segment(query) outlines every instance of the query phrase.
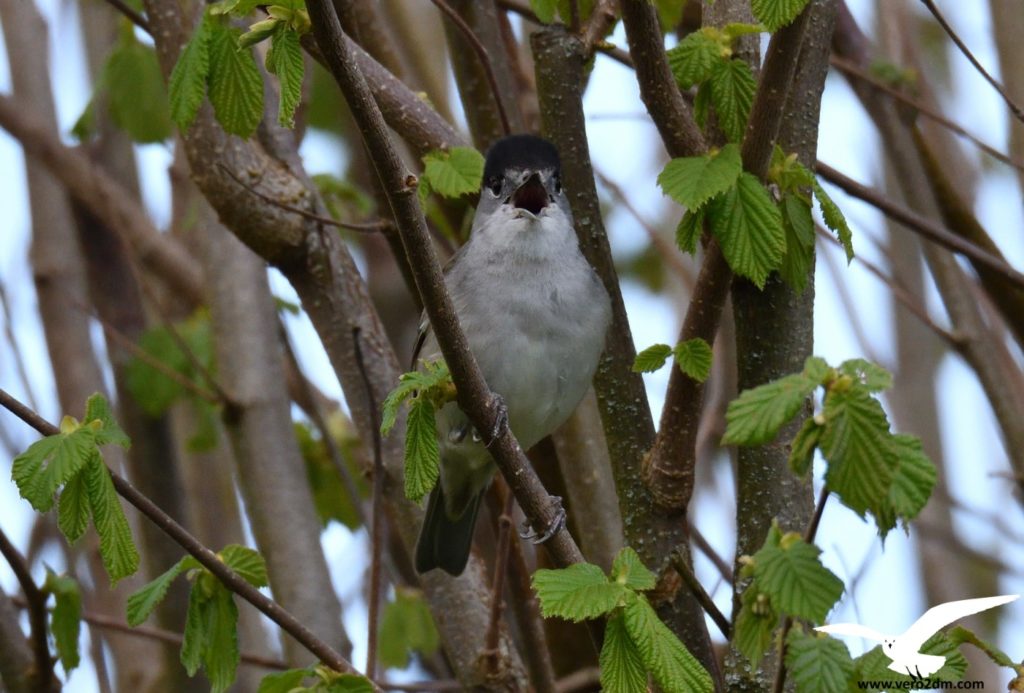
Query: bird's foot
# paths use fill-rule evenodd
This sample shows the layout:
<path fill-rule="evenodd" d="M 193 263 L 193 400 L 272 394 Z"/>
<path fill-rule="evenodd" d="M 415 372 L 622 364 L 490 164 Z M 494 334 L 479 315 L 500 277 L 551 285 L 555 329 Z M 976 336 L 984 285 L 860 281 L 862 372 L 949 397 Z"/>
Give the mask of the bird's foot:
<path fill-rule="evenodd" d="M 537 533 L 530 525 L 528 520 L 524 521 L 521 526 L 520 535 L 521 539 L 527 540 L 536 545 L 541 544 L 549 540 L 562 529 L 565 527 L 567 517 L 561 501 L 561 497 L 555 496 L 551 496 L 552 500 L 556 507 L 556 516 L 553 522 L 541 533 Z"/>
<path fill-rule="evenodd" d="M 490 432 L 490 436 L 486 444 L 487 449 L 508 430 L 509 420 L 507 407 L 501 395 L 496 393 L 492 393 L 489 405 L 492 410 L 495 411 L 495 419 L 494 424 Z"/>

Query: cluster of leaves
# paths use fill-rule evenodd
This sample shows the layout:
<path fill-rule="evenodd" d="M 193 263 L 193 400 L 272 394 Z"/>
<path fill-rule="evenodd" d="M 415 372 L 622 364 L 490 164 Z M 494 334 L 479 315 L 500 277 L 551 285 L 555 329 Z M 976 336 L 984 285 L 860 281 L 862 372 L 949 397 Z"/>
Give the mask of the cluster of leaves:
<path fill-rule="evenodd" d="M 404 668 L 409 667 L 411 651 L 424 656 L 430 656 L 436 652 L 440 646 L 440 637 L 428 606 L 419 589 L 396 586 L 394 600 L 387 603 L 382 614 L 378 638 L 379 644 L 378 654 L 381 662 L 385 667 Z"/>
<path fill-rule="evenodd" d="M 75 542 L 83 535 L 91 518 L 100 539 L 100 552 L 105 569 L 113 583 L 135 573 L 139 564 L 139 555 L 132 538 L 130 529 L 100 450 L 102 445 L 115 444 L 127 449 L 130 444 L 128 437 L 114 420 L 107 402 L 100 394 L 94 394 L 87 400 L 84 420 L 80 422 L 71 416 L 64 416 L 58 433 L 38 440 L 13 460 L 12 477 L 21 495 L 39 512 L 48 512 L 58 502 L 58 526 L 69 542 Z"/>
<path fill-rule="evenodd" d="M 820 450 L 826 462 L 825 484 L 850 508 L 863 518 L 867 512 L 872 515 L 882 538 L 901 520 L 906 521 L 916 517 L 927 501 L 936 482 L 936 472 L 933 464 L 924 453 L 919 440 L 911 436 L 891 433 L 886 413 L 874 395 L 891 386 L 892 377 L 885 369 L 861 359 L 848 360 L 834 369 L 820 358 L 811 356 L 806 361 L 803 371 L 746 391 L 730 404 L 726 413 L 727 426 L 722 444 L 759 445 L 773 440 L 783 425 L 795 417 L 810 396 L 820 387 L 824 390 L 821 411 L 805 420 L 792 442 L 789 463 L 795 474 L 806 475 L 810 470 L 816 450 Z"/>
<path fill-rule="evenodd" d="M 205 96 L 209 97 L 218 121 L 227 132 L 243 137 L 252 135 L 263 116 L 263 80 L 250 47 L 269 38 L 270 44 L 264 63 L 267 70 L 277 76 L 280 86 L 278 122 L 288 128 L 293 125 L 295 111 L 301 98 L 305 67 L 299 37 L 310 30 L 310 22 L 303 0 L 276 0 L 269 4 L 257 0 L 222 0 L 206 7 L 200 23 L 178 59 L 169 80 L 169 98 L 171 118 L 184 132 L 191 125 Z M 258 6 L 265 7 L 268 17 L 251 25 L 245 34 L 231 25 L 230 17 L 248 17 Z"/>
<path fill-rule="evenodd" d="M 447 366 L 443 361 L 422 362 L 422 370 L 407 372 L 400 376 L 398 386 L 389 393 L 382 406 L 381 434 L 387 436 L 396 423 L 400 406 L 406 402 L 408 410 L 407 425 L 404 453 L 404 491 L 407 498 L 417 503 L 432 490 L 439 477 L 440 462 L 435 415 L 435 411 L 448 402 L 455 399 L 455 391 Z"/>
<path fill-rule="evenodd" d="M 304 668 L 292 669 L 265 676 L 262 680 L 257 693 L 373 693 L 374 687 L 367 678 L 354 674 L 343 674 L 321 665 L 312 665 Z M 313 679 L 312 683 L 304 686 L 306 679 Z"/>
<path fill-rule="evenodd" d="M 326 444 L 319 432 L 313 430 L 307 424 L 295 422 L 294 429 L 304 464 L 316 511 L 321 523 L 325 526 L 333 519 L 351 529 L 357 529 L 361 524 L 359 514 L 341 476 L 343 472 L 336 467 Z M 359 442 L 347 428 L 347 422 L 341 417 L 335 417 L 326 423 L 341 455 L 345 470 L 360 498 L 368 496 L 368 485 L 351 450 Z"/>
<path fill-rule="evenodd" d="M 648 347 L 636 355 L 632 368 L 633 372 L 652 372 L 662 368 L 671 355 L 682 372 L 699 382 L 704 382 L 709 375 L 712 359 L 712 349 L 706 341 L 700 338 L 695 338 L 679 342 L 674 348 L 664 344 L 656 344 Z"/>
<path fill-rule="evenodd" d="M 474 195 L 480 190 L 485 160 L 478 150 L 468 147 L 453 147 L 448 150 L 435 150 L 423 155 L 424 168 L 419 180 L 418 194 L 421 205 L 429 221 L 449 239 L 464 240 L 468 235 L 473 209 L 465 200 L 460 203 L 459 199 Z M 463 219 L 459 228 L 451 222 L 456 218 L 462 204 Z M 430 193 L 436 193 L 448 201 L 443 208 Z"/>
<path fill-rule="evenodd" d="M 649 674 L 666 693 L 690 693 L 714 690 L 710 676 L 667 626 L 661 621 L 643 593 L 656 587 L 656 576 L 643 565 L 635 551 L 627 546 L 616 556 L 609 577 L 595 564 L 581 563 L 557 570 L 538 569 L 533 577 L 533 585 L 540 600 L 543 616 L 579 621 L 607 616 L 608 620 L 600 658 L 602 689 L 611 693 L 646 693 Z"/>

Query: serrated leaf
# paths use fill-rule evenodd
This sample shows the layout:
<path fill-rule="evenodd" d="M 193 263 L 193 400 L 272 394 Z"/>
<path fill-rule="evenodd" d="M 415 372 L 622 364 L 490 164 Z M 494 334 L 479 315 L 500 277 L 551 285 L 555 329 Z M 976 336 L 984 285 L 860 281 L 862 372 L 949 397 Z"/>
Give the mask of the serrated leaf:
<path fill-rule="evenodd" d="M 730 189 L 742 172 L 742 164 L 739 147 L 735 144 L 727 144 L 717 154 L 671 159 L 656 180 L 664 193 L 689 210 L 698 210 L 710 199 Z"/>
<path fill-rule="evenodd" d="M 746 35 L 766 32 L 768 28 L 761 24 L 739 23 L 729 23 L 723 27 L 722 32 L 731 44 L 736 39 Z"/>
<path fill-rule="evenodd" d="M 675 235 L 676 244 L 682 252 L 687 253 L 692 255 L 696 253 L 697 244 L 703 232 L 705 213 L 703 208 L 695 213 L 688 210 L 681 219 L 677 227 Z"/>
<path fill-rule="evenodd" d="M 892 437 L 892 441 L 898 461 L 889 495 L 889 504 L 899 518 L 909 520 L 915 518 L 925 506 L 937 482 L 937 472 L 935 466 L 925 453 L 920 440 L 912 436 L 897 434 Z"/>
<path fill-rule="evenodd" d="M 171 135 L 171 113 L 160 67 L 154 48 L 139 43 L 130 32 L 118 45 L 108 59 L 101 79 L 109 97 L 107 101 L 112 120 L 136 142 L 145 143 L 162 142 Z"/>
<path fill-rule="evenodd" d="M 653 372 L 663 367 L 668 358 L 672 355 L 672 347 L 665 344 L 654 344 L 638 353 L 635 358 L 632 368 L 633 372 Z"/>
<path fill-rule="evenodd" d="M 719 126 L 730 142 L 742 142 L 747 125 L 756 87 L 756 81 L 748 65 L 743 60 L 733 59 L 716 63 L 712 69 L 709 81 L 711 102 L 714 107 Z"/>
<path fill-rule="evenodd" d="M 784 536 L 778 544 L 769 539 L 753 557 L 753 568 L 757 589 L 768 596 L 774 610 L 821 624 L 829 611 L 842 594 L 844 586 L 842 581 L 822 565 L 819 558 L 821 551 L 818 547 L 804 541 L 796 534 Z"/>
<path fill-rule="evenodd" d="M 205 600 L 197 584 L 190 591 L 182 644 L 179 657 L 182 664 L 190 677 L 195 675 L 202 663 L 202 652 L 206 646 L 205 609 Z"/>
<path fill-rule="evenodd" d="M 783 280 L 797 292 L 801 292 L 806 288 L 813 267 L 815 240 L 814 224 L 810 205 L 796 194 L 785 194 L 780 203 L 786 242 L 786 249 L 779 271 Z"/>
<path fill-rule="evenodd" d="M 601 688 L 608 693 L 646 693 L 648 689 L 647 684 L 647 673 L 640 653 L 626 631 L 623 614 L 619 612 L 610 618 L 607 624 L 603 643 L 599 659 Z"/>
<path fill-rule="evenodd" d="M 58 526 L 69 543 L 74 543 L 83 535 L 88 525 L 90 514 L 90 508 L 85 483 L 85 474 L 78 473 L 66 483 L 60 494 L 58 505 Z"/>
<path fill-rule="evenodd" d="M 811 469 L 814 453 L 823 429 L 817 423 L 813 417 L 807 417 L 790 445 L 790 454 L 788 460 L 789 467 L 796 476 L 805 476 Z"/>
<path fill-rule="evenodd" d="M 409 665 L 409 652 L 416 652 L 424 656 L 429 656 L 435 653 L 440 645 L 440 638 L 429 609 L 420 591 L 406 588 L 397 588 L 394 600 L 385 606 L 381 619 L 378 640 L 380 661 L 387 667 L 404 668 Z"/>
<path fill-rule="evenodd" d="M 897 457 L 891 438 L 888 421 L 880 404 L 864 389 L 857 387 L 845 389 L 830 389 L 825 398 L 823 412 L 825 425 L 818 445 L 828 463 L 825 480 L 831 490 L 839 496 L 843 503 L 862 516 L 868 511 L 877 512 L 887 507 L 890 489 L 897 464 Z M 883 535 L 895 525 L 882 521 L 878 526 Z"/>
<path fill-rule="evenodd" d="M 412 401 L 407 419 L 404 460 L 404 490 L 406 497 L 417 503 L 432 490 L 438 480 L 440 463 L 434 405 L 424 397 L 417 397 Z"/>
<path fill-rule="evenodd" d="M 824 222 L 827 227 L 836 233 L 844 249 L 848 262 L 851 262 L 855 255 L 852 242 L 852 233 L 842 212 L 820 184 L 815 177 L 812 185 L 812 189 L 821 209 Z"/>
<path fill-rule="evenodd" d="M 69 576 L 59 576 L 47 569 L 46 579 L 42 588 L 44 592 L 55 595 L 55 605 L 52 613 L 50 626 L 58 655 L 65 673 L 68 674 L 80 664 L 79 637 L 81 621 L 81 593 L 77 581 Z"/>
<path fill-rule="evenodd" d="M 450 381 L 450 375 L 446 364 L 442 361 L 422 363 L 423 370 L 406 372 L 399 376 L 399 383 L 387 396 L 382 405 L 381 435 L 388 436 L 397 419 L 398 411 L 400 405 L 418 391 L 427 392 Z"/>
<path fill-rule="evenodd" d="M 21 494 L 38 512 L 47 512 L 53 506 L 55 493 L 60 485 L 68 481 L 82 469 L 96 451 L 95 442 L 95 429 L 84 425 L 68 432 L 63 432 L 36 441 L 24 452 L 13 459 L 11 475 Z"/>
<path fill-rule="evenodd" d="M 953 643 L 940 631 L 931 637 L 919 650 L 923 654 L 928 654 L 946 657 L 946 661 L 942 668 L 929 678 L 945 681 L 956 681 L 962 679 L 967 667 L 966 660 Z M 854 660 L 855 669 L 858 681 L 871 681 L 886 680 L 894 682 L 894 685 L 907 686 L 907 682 L 913 681 L 911 677 L 888 669 L 892 661 L 883 651 L 882 646 L 878 645 Z"/>
<path fill-rule="evenodd" d="M 269 585 L 266 564 L 264 558 L 258 551 L 238 544 L 230 544 L 221 550 L 218 555 L 224 563 L 248 582 L 255 587 L 264 587 Z"/>
<path fill-rule="evenodd" d="M 713 685 L 709 674 L 685 647 L 678 638 L 660 619 L 644 597 L 635 595 L 626 601 L 623 613 L 625 627 L 646 666 L 652 673 L 656 681 L 666 693 L 696 693 L 713 691 Z"/>
<path fill-rule="evenodd" d="M 98 393 L 94 393 L 87 399 L 85 416 L 82 424 L 88 424 L 95 421 L 100 421 L 100 426 L 95 433 L 95 441 L 96 445 L 116 444 L 125 449 L 129 448 L 131 443 L 130 439 L 117 423 L 114 418 L 108 402 L 104 396 Z"/>
<path fill-rule="evenodd" d="M 246 138 L 253 134 L 262 117 L 263 101 L 263 84 L 259 69 L 250 50 L 239 50 L 237 41 L 242 31 L 218 22 L 212 22 L 209 49 L 209 97 L 219 123 L 229 133 Z"/>
<path fill-rule="evenodd" d="M 803 375 L 818 384 L 823 384 L 832 371 L 828 363 L 820 357 L 816 356 L 809 356 L 805 361 L 802 371 Z"/>
<path fill-rule="evenodd" d="M 837 639 L 806 634 L 801 629 L 792 628 L 787 636 L 785 664 L 794 681 L 798 693 L 846 693 L 848 689 L 848 681 L 853 677 L 854 669 L 853 662 L 845 645 Z"/>
<path fill-rule="evenodd" d="M 749 660 L 752 666 L 757 667 L 765 653 L 772 644 L 773 633 L 779 622 L 779 617 L 772 607 L 767 596 L 750 585 L 743 593 L 741 600 L 741 608 L 735 622 L 732 643 L 741 654 Z"/>
<path fill-rule="evenodd" d="M 799 372 L 745 391 L 728 405 L 726 414 L 727 428 L 721 444 L 758 445 L 766 443 L 775 438 L 780 428 L 797 414 L 807 398 L 820 383 L 815 379 Z"/>
<path fill-rule="evenodd" d="M 530 7 L 534 13 L 542 23 L 549 24 L 553 22 L 557 8 L 556 0 L 530 0 Z"/>
<path fill-rule="evenodd" d="M 863 388 L 872 392 L 878 392 L 891 388 L 893 380 L 891 373 L 884 368 L 867 360 L 858 358 L 845 361 L 837 368 L 840 372 L 851 377 Z"/>
<path fill-rule="evenodd" d="M 545 618 L 556 617 L 574 621 L 580 621 L 601 616 L 614 609 L 627 592 L 623 585 L 610 582 L 599 566 L 587 563 L 578 563 L 563 569 L 542 569 L 535 572 L 532 579 L 532 583 L 540 601 L 542 614 Z"/>
<path fill-rule="evenodd" d="M 266 67 L 270 73 L 277 75 L 280 85 L 278 120 L 279 124 L 285 127 L 294 127 L 294 115 L 301 98 L 305 67 L 298 33 L 282 23 L 274 32 L 266 59 Z"/>
<path fill-rule="evenodd" d="M 673 352 L 675 361 L 681 370 L 688 376 L 698 382 L 704 382 L 708 377 L 712 363 L 712 349 L 706 341 L 700 338 L 695 338 L 678 343 Z"/>
<path fill-rule="evenodd" d="M 678 45 L 667 51 L 667 57 L 670 68 L 676 81 L 682 88 L 687 89 L 708 79 L 715 64 L 725 59 L 722 54 L 722 47 L 720 43 L 703 31 L 694 31 L 686 36 Z"/>
<path fill-rule="evenodd" d="M 457 197 L 479 191 L 484 169 L 484 158 L 476 149 L 468 147 L 454 147 L 447 151 L 437 150 L 427 153 L 423 158 L 424 166 L 423 179 L 427 182 L 432 190 L 445 197 Z"/>
<path fill-rule="evenodd" d="M 342 674 L 333 678 L 329 684 L 324 688 L 325 693 L 374 693 L 376 689 L 372 683 L 364 676 L 353 674 Z"/>
<path fill-rule="evenodd" d="M 297 689 L 302 690 L 301 685 L 304 679 L 314 676 L 314 672 L 311 667 L 300 669 L 290 669 L 285 671 L 264 676 L 260 683 L 257 693 L 290 693 Z"/>
<path fill-rule="evenodd" d="M 249 25 L 248 30 L 238 38 L 238 49 L 247 49 L 271 37 L 275 32 L 278 27 L 285 27 L 286 23 L 274 18 L 267 18 Z"/>
<path fill-rule="evenodd" d="M 205 673 L 211 684 L 211 693 L 222 693 L 234 682 L 240 657 L 237 638 L 237 629 L 238 611 L 231 592 L 221 585 L 214 592 L 212 598 L 204 603 L 205 646 L 203 653 L 203 664 Z"/>
<path fill-rule="evenodd" d="M 797 154 L 793 153 L 787 154 L 777 143 L 773 148 L 767 178 L 769 182 L 775 183 L 783 194 L 797 194 L 809 204 L 810 200 L 809 193 L 814 183 L 814 174 L 799 162 Z"/>
<path fill-rule="evenodd" d="M 126 602 L 126 618 L 129 625 L 133 627 L 140 625 L 146 620 L 155 608 L 164 598 L 172 582 L 183 572 L 197 564 L 191 557 L 185 557 L 159 576 L 129 596 Z"/>
<path fill-rule="evenodd" d="M 709 81 L 705 81 L 699 85 L 694 98 L 693 109 L 695 120 L 700 128 L 704 130 L 707 126 L 712 99 L 712 89 Z"/>
<path fill-rule="evenodd" d="M 172 71 L 169 79 L 168 98 L 171 118 L 184 133 L 194 120 L 206 94 L 206 85 L 210 70 L 210 48 L 212 20 L 205 16 L 186 45 Z"/>
<path fill-rule="evenodd" d="M 755 17 L 766 26 L 769 31 L 773 33 L 779 29 L 789 24 L 797 17 L 807 4 L 808 0 L 752 0 L 751 8 Z"/>
<path fill-rule="evenodd" d="M 748 278 L 761 289 L 770 272 L 780 267 L 786 247 L 786 239 L 780 212 L 766 189 L 752 174 L 742 172 L 735 186 L 709 203 L 707 212 L 711 227 L 721 245 L 724 256 L 734 272 Z"/>
<path fill-rule="evenodd" d="M 1013 660 L 1004 652 L 994 645 L 982 639 L 970 630 L 962 626 L 958 625 L 951 629 L 947 634 L 948 639 L 954 646 L 958 646 L 964 643 L 968 643 L 976 647 L 986 654 L 993 662 L 999 666 L 1011 668 L 1012 669 L 1017 667 L 1017 663 Z"/>
<path fill-rule="evenodd" d="M 112 584 L 137 572 L 139 564 L 139 555 L 132 538 L 131 531 L 115 490 L 108 469 L 97 452 L 83 470 L 94 525 L 100 537 L 100 552 L 103 563 Z"/>
<path fill-rule="evenodd" d="M 622 549 L 615 558 L 611 570 L 611 580 L 617 583 L 635 591 L 641 591 L 653 589 L 656 584 L 656 575 L 645 566 L 635 550 L 627 546 Z"/>

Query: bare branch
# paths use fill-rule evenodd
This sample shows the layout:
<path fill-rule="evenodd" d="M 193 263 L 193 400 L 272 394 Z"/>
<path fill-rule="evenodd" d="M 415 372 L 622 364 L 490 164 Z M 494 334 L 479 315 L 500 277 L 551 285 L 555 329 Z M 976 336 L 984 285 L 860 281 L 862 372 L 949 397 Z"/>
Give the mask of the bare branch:
<path fill-rule="evenodd" d="M 32 648 L 35 666 L 31 676 L 35 679 L 36 685 L 41 691 L 51 688 L 54 678 L 53 660 L 50 654 L 48 640 L 48 621 L 46 604 L 49 596 L 40 590 L 33 580 L 28 563 L 4 532 L 0 528 L 0 553 L 9 565 L 24 593 L 28 610 Z"/>

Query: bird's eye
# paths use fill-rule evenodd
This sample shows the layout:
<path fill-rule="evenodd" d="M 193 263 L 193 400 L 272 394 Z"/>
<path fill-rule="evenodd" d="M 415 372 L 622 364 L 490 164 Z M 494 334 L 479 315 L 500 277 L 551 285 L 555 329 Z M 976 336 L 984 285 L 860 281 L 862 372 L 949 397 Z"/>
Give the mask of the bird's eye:
<path fill-rule="evenodd" d="M 497 177 L 493 177 L 487 181 L 486 185 L 495 196 L 500 195 L 502 188 L 502 183 L 501 179 Z"/>
<path fill-rule="evenodd" d="M 556 193 L 562 193 L 562 185 L 560 176 L 556 174 L 553 179 L 554 183 L 554 189 Z"/>

